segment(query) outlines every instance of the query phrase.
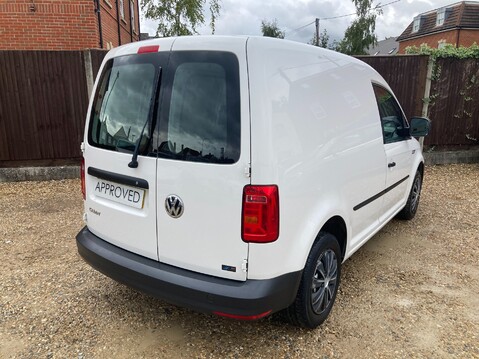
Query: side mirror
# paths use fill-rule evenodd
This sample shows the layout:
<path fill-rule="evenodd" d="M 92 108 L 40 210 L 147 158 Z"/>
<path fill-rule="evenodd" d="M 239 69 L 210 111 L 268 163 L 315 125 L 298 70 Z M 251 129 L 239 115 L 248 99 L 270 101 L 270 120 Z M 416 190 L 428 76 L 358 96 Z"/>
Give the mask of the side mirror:
<path fill-rule="evenodd" d="M 410 122 L 410 135 L 414 137 L 423 137 L 428 135 L 430 129 L 431 123 L 429 119 L 428 118 L 418 117 L 413 117 Z"/>

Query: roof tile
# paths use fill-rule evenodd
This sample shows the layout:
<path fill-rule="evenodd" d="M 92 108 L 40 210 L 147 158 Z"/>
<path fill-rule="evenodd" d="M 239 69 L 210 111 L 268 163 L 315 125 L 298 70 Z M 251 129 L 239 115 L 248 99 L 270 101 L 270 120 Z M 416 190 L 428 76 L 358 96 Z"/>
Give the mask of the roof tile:
<path fill-rule="evenodd" d="M 412 32 L 414 22 L 413 20 L 398 38 L 397 41 L 402 41 L 413 38 L 420 37 L 445 30 L 468 27 L 469 28 L 479 28 L 479 2 L 468 2 L 465 1 L 445 7 L 449 10 L 446 13 L 446 17 L 443 25 L 436 26 L 437 10 L 441 9 L 441 8 L 418 15 L 421 16 L 421 24 L 419 30 L 413 33 Z"/>

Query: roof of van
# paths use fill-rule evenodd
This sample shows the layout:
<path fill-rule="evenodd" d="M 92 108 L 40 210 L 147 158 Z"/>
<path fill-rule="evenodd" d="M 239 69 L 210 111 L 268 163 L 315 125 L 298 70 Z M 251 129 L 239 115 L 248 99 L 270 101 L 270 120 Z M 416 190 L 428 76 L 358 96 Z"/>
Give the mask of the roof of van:
<path fill-rule="evenodd" d="M 216 49 L 221 42 L 226 44 L 235 41 L 246 43 L 250 39 L 264 43 L 266 49 L 269 44 L 277 48 L 278 46 L 282 47 L 286 50 L 293 50 L 297 49 L 314 51 L 325 54 L 329 59 L 336 58 L 345 60 L 346 58 L 355 63 L 362 66 L 368 67 L 370 66 L 361 61 L 349 56 L 337 52 L 307 44 L 288 40 L 261 36 L 246 36 L 242 35 L 234 36 L 206 35 L 195 35 L 191 36 L 187 36 L 163 38 L 157 38 L 126 44 L 112 49 L 108 54 L 108 58 L 137 53 L 141 47 L 160 45 L 158 51 L 163 47 L 171 48 L 172 44 L 178 42 L 184 42 L 193 44 L 202 42 L 212 44 Z"/>
<path fill-rule="evenodd" d="M 183 50 L 191 48 L 206 50 L 220 50 L 224 44 L 224 48 L 229 48 L 236 43 L 239 47 L 246 46 L 247 41 L 253 41 L 261 46 L 255 46 L 255 48 L 266 52 L 270 50 L 278 51 L 293 51 L 313 53 L 323 60 L 327 59 L 328 61 L 343 65 L 348 64 L 352 64 L 374 73 L 373 77 L 383 79 L 371 66 L 360 60 L 350 56 L 341 53 L 307 44 L 283 39 L 259 36 L 231 36 L 209 35 L 195 35 L 191 36 L 187 36 L 164 38 L 158 38 L 131 43 L 120 46 L 113 49 L 108 53 L 104 60 L 105 61 L 114 57 L 139 53 L 140 48 L 150 47 L 146 50 L 154 52 L 164 50 L 169 51 L 173 46 Z"/>

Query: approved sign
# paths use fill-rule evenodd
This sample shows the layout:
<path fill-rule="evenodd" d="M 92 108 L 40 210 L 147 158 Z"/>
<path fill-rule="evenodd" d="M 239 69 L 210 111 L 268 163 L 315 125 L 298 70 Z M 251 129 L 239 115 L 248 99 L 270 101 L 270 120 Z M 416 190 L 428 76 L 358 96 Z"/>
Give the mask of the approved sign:
<path fill-rule="evenodd" d="M 146 190 L 110 182 L 102 181 L 98 181 L 94 189 L 94 194 L 99 197 L 103 198 L 119 203 L 136 208 L 143 208 L 144 200 L 144 194 Z"/>

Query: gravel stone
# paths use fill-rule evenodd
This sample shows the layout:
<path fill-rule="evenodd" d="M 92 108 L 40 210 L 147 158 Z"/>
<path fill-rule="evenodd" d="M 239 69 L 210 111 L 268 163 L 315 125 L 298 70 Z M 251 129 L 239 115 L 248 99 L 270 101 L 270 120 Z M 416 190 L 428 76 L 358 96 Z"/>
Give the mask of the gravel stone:
<path fill-rule="evenodd" d="M 304 330 L 286 324 L 274 317 L 254 322 L 238 322 L 179 308 L 130 289 L 108 278 L 89 267 L 78 255 L 74 238 L 83 225 L 82 218 L 83 207 L 79 180 L 35 182 L 0 183 L 0 333 L 0 358 L 307 358 L 479 358 L 479 164 L 426 167 L 422 198 L 416 218 L 410 221 L 393 220 L 347 261 L 343 264 L 341 284 L 335 305 L 328 320 L 317 330 Z"/>

